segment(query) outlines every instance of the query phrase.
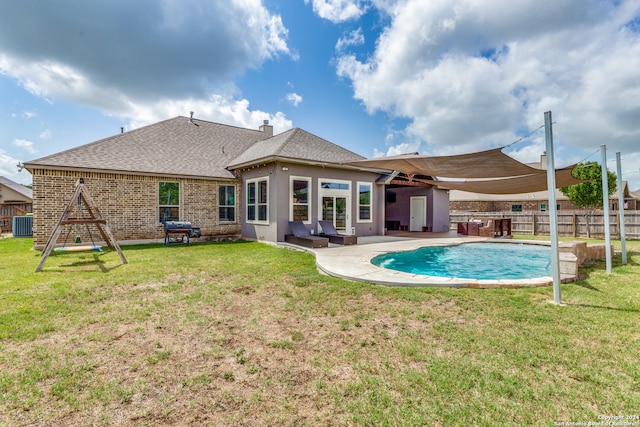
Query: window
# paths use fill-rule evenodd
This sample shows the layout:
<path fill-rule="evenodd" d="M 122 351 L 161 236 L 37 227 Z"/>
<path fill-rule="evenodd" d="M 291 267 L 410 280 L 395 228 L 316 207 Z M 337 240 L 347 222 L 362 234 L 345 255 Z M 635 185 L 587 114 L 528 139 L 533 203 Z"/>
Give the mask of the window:
<path fill-rule="evenodd" d="M 235 185 L 220 185 L 219 188 L 218 206 L 219 208 L 219 222 L 231 222 L 235 221 Z"/>
<path fill-rule="evenodd" d="M 372 211 L 371 213 L 372 205 L 372 183 L 366 183 L 358 182 L 358 222 L 372 222 Z"/>
<path fill-rule="evenodd" d="M 290 177 L 290 220 L 295 221 L 302 221 L 306 223 L 310 223 L 311 178 L 295 177 Z"/>
<path fill-rule="evenodd" d="M 180 208 L 179 203 L 180 199 L 179 194 L 180 187 L 178 182 L 159 182 L 159 221 L 163 223 L 166 221 L 175 221 L 179 220 L 179 212 Z"/>
<path fill-rule="evenodd" d="M 322 189 L 343 190 L 349 190 L 350 186 L 348 182 L 328 181 L 323 181 L 319 184 Z"/>
<path fill-rule="evenodd" d="M 540 206 L 540 211 L 546 211 L 547 209 L 547 205 L 543 203 Z M 557 204 L 556 206 L 556 210 L 560 210 L 560 204 Z"/>
<path fill-rule="evenodd" d="M 514 212 L 522 212 L 522 205 L 520 204 L 515 204 L 511 206 L 511 211 Z"/>
<path fill-rule="evenodd" d="M 247 180 L 247 222 L 268 223 L 268 178 L 260 178 L 260 179 Z"/>

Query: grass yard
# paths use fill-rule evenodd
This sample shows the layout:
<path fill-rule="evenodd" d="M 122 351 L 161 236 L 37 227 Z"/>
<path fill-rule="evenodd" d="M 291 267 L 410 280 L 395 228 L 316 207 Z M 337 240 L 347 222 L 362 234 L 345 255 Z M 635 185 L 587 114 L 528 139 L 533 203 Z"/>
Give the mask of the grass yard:
<path fill-rule="evenodd" d="M 612 275 L 605 274 L 604 263 L 586 270 L 586 279 L 562 286 L 563 306 L 552 305 L 553 288 L 479 290 L 428 288 L 390 288 L 324 277 L 316 271 L 312 255 L 256 243 L 217 243 L 168 248 L 160 245 L 122 247 L 130 264 L 122 266 L 116 252 L 51 255 L 40 274 L 34 272 L 41 253 L 31 250 L 31 239 L 0 239 L 0 426 L 120 425 L 127 426 L 187 425 L 321 425 L 442 426 L 551 425 L 562 422 L 599 422 L 603 416 L 640 416 L 640 242 L 627 242 L 629 265 L 621 266 L 619 254 L 614 260 Z"/>

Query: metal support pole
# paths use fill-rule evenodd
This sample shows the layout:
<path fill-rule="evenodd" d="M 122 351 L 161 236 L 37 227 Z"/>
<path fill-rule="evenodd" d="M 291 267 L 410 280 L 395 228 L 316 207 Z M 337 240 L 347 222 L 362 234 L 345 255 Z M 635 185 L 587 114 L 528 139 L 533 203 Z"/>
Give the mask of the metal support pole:
<path fill-rule="evenodd" d="M 608 182 L 606 151 L 606 145 L 602 144 L 600 149 L 601 153 L 601 162 L 603 197 L 604 228 L 605 238 L 606 269 L 607 274 L 611 274 L 612 270 L 611 249 L 610 224 L 609 213 L 609 205 Z"/>
<path fill-rule="evenodd" d="M 621 244 L 622 264 L 627 265 L 626 241 L 625 228 L 625 216 L 624 195 L 622 185 L 622 180 L 621 163 L 620 152 L 616 152 L 617 174 L 618 200 L 619 210 L 620 236 Z"/>
<path fill-rule="evenodd" d="M 547 175 L 548 195 L 551 245 L 551 261 L 553 282 L 554 298 L 554 303 L 561 304 L 560 276 L 559 263 L 559 245 L 557 219 L 556 185 L 555 174 L 553 140 L 552 123 L 552 113 L 549 111 L 544 113 L 545 121 L 546 154 L 547 162 Z"/>

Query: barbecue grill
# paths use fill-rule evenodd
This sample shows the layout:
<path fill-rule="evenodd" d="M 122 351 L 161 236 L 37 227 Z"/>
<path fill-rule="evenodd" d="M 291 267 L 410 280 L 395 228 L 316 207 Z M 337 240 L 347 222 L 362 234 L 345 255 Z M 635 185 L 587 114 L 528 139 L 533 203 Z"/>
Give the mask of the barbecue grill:
<path fill-rule="evenodd" d="M 197 238 L 201 236 L 201 229 L 198 227 L 193 227 L 190 222 L 182 221 L 165 221 L 164 225 L 165 235 L 165 244 L 170 245 L 179 243 L 189 245 L 191 238 Z"/>

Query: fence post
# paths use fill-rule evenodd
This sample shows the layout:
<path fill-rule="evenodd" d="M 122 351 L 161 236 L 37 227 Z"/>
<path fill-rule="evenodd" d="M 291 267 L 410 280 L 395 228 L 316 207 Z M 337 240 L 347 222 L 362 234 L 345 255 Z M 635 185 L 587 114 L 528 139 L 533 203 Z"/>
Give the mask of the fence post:
<path fill-rule="evenodd" d="M 533 212 L 526 212 L 522 213 L 506 213 L 505 217 L 512 217 L 512 229 L 519 234 L 534 234 L 534 229 Z M 640 239 L 640 210 L 627 210 L 625 213 L 625 234 L 628 239 Z M 456 221 L 466 221 L 470 217 L 500 216 L 501 212 L 496 212 L 492 214 L 480 214 L 477 212 L 469 212 L 465 214 L 457 213 L 451 213 L 450 218 L 452 225 L 452 230 L 455 230 L 457 226 Z M 585 237 L 580 234 L 578 229 L 580 218 L 584 220 L 585 214 L 573 212 L 571 215 L 567 214 L 567 217 L 571 216 L 573 236 L 575 238 Z M 602 236 L 601 227 L 596 230 L 598 236 Z M 571 230 L 567 230 L 567 236 L 571 235 Z M 537 218 L 541 214 L 536 214 Z M 569 226 L 569 221 L 567 221 L 567 226 Z M 536 234 L 540 230 L 535 230 Z M 619 221 L 618 224 L 621 228 Z M 530 227 L 526 226 L 533 225 Z"/>
<path fill-rule="evenodd" d="M 536 214 L 534 213 L 532 213 L 532 234 L 533 236 L 537 235 L 536 224 Z"/>

